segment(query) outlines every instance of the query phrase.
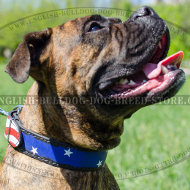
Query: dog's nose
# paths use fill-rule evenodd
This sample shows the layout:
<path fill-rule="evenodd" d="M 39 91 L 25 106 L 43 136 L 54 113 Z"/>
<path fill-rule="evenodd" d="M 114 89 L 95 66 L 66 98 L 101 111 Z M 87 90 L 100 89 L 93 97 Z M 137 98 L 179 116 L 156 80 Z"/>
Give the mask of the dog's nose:
<path fill-rule="evenodd" d="M 140 8 L 131 16 L 131 19 L 137 19 L 139 17 L 143 17 L 150 16 L 159 17 L 156 13 L 152 8 L 147 6 L 144 6 Z"/>

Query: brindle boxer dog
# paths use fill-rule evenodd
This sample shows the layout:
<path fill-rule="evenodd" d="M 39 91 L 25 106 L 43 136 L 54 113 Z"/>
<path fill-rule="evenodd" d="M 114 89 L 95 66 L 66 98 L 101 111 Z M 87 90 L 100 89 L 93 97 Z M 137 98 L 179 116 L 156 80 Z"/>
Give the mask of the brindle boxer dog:
<path fill-rule="evenodd" d="M 30 33 L 25 36 L 23 42 L 21 42 L 8 65 L 7 64 L 6 70 L 15 81 L 19 83 L 25 82 L 30 75 L 36 81 L 28 92 L 29 95 L 33 95 L 39 97 L 49 96 L 58 98 L 60 104 L 25 104 L 21 112 L 20 117 L 25 127 L 40 134 L 71 144 L 74 146 L 92 150 L 107 150 L 116 147 L 120 142 L 120 137 L 123 131 L 123 122 L 125 118 L 129 118 L 133 113 L 142 107 L 159 101 L 163 98 L 168 98 L 174 95 L 182 85 L 185 79 L 184 72 L 170 63 L 170 67 L 162 67 L 162 73 L 160 71 L 152 77 L 147 72 L 153 64 L 157 67 L 157 64 L 166 57 L 169 47 L 169 33 L 168 28 L 164 21 L 149 7 L 142 7 L 130 17 L 127 21 L 123 22 L 119 19 L 115 18 L 108 18 L 98 15 L 87 16 L 82 18 L 78 18 L 56 27 L 47 29 L 43 31 Z M 119 189 L 115 179 L 106 165 L 101 169 L 94 171 L 75 171 L 67 169 L 63 169 L 49 165 L 27 156 L 16 151 L 9 145 L 4 158 L 4 162 L 10 158 L 27 166 L 35 166 L 35 168 L 40 168 L 44 171 L 53 171 L 57 178 L 45 177 L 17 169 L 4 163 L 1 170 L 1 178 L 4 182 L 0 189 L 7 190 L 39 189 L 42 190 L 62 189 L 83 190 L 114 190 Z M 78 104 L 66 101 L 64 97 L 74 97 L 83 98 L 86 104 Z M 129 103 L 128 99 L 135 97 L 144 98 L 145 102 L 141 104 Z M 105 103 L 91 103 L 90 99 L 94 97 L 106 100 L 111 100 L 109 104 Z M 118 100 L 126 100 L 125 104 L 118 104 Z"/>

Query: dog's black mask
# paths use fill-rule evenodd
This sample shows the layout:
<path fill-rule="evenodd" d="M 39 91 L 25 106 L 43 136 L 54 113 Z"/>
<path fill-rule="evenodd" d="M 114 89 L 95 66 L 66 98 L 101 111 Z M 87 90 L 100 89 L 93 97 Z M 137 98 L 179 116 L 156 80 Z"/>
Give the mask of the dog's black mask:
<path fill-rule="evenodd" d="M 169 30 L 166 24 L 155 12 L 151 7 L 143 7 L 131 15 L 129 19 L 123 23 L 118 20 L 113 21 L 114 19 L 111 20 L 103 18 L 101 22 L 108 22 L 108 32 L 103 28 L 101 32 L 102 50 L 105 46 L 107 50 L 101 55 L 103 61 L 95 73 L 92 83 L 91 93 L 96 96 L 105 99 L 111 99 L 110 104 L 105 106 L 105 109 L 109 109 L 109 106 L 115 106 L 114 111 L 122 110 L 122 106 L 125 111 L 126 109 L 126 103 L 133 103 L 128 107 L 135 107 L 138 109 L 146 105 L 154 103 L 173 96 L 178 90 L 184 82 L 184 72 L 175 66 L 178 63 L 169 63 L 173 64 L 171 68 L 167 67 L 168 71 L 174 72 L 171 77 L 172 79 L 167 81 L 165 86 L 161 89 L 153 90 L 143 90 L 140 94 L 139 82 L 144 83 L 149 80 L 143 72 L 143 69 L 147 63 L 152 63 L 156 65 L 166 57 L 169 48 L 170 40 Z M 127 100 L 135 97 L 140 97 L 145 99 L 141 105 L 134 105 L 134 102 L 128 101 Z M 115 104 L 115 99 L 126 99 L 125 103 L 119 106 Z M 127 79 L 129 84 L 136 82 L 136 86 L 132 84 L 131 87 L 122 86 L 121 79 L 125 84 Z M 93 41 L 94 46 L 99 43 L 100 37 L 97 37 L 96 43 Z M 176 59 L 182 59 L 181 54 L 172 62 L 176 62 Z M 138 93 L 134 92 L 137 88 Z"/>

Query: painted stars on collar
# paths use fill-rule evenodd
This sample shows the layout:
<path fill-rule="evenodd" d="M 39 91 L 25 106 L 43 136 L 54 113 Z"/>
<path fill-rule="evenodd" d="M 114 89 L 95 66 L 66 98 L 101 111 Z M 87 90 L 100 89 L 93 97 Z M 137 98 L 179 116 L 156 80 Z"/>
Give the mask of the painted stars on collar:
<path fill-rule="evenodd" d="M 99 161 L 97 165 L 98 167 L 98 168 L 102 165 L 102 161 Z"/>
<path fill-rule="evenodd" d="M 38 154 L 37 149 L 38 148 L 34 148 L 32 145 L 32 150 L 30 151 L 34 154 L 32 155 Z"/>
<path fill-rule="evenodd" d="M 81 167 L 87 168 L 86 164 L 85 166 L 85 162 L 87 163 L 88 167 L 88 169 L 90 164 L 90 168 L 100 168 L 104 166 L 104 162 L 105 160 L 95 155 L 93 158 L 91 154 L 88 159 L 86 153 L 81 153 L 83 154 L 76 152 L 79 150 L 74 150 L 73 148 L 65 147 L 64 147 L 60 153 L 58 157 L 58 159 L 61 159 L 61 162 L 59 163 L 66 165 L 76 167 L 76 168 Z M 43 159 L 43 155 L 44 153 L 41 146 L 40 145 L 36 147 L 36 145 L 34 146 L 30 146 L 30 149 L 27 151 L 31 152 L 30 156 L 37 159 L 42 157 Z M 54 152 L 51 153 L 51 150 L 50 153 L 47 155 L 53 155 Z"/>
<path fill-rule="evenodd" d="M 70 147 L 68 150 L 64 150 L 65 152 L 65 154 L 63 155 L 70 157 L 71 153 L 72 154 L 74 153 L 70 151 Z"/>

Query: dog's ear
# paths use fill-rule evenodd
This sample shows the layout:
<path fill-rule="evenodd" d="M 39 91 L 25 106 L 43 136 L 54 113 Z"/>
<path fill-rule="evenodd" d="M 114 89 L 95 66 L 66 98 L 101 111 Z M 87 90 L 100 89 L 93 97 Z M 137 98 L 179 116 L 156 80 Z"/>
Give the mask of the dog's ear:
<path fill-rule="evenodd" d="M 25 82 L 28 78 L 32 68 L 38 68 L 40 63 L 40 56 L 43 52 L 50 40 L 50 38 L 52 33 L 52 29 L 48 27 L 48 29 L 38 32 L 29 33 L 24 36 L 24 40 L 19 45 L 5 69 L 5 72 L 9 73 L 9 74 L 13 79 L 15 81 L 19 83 L 21 83 Z"/>

